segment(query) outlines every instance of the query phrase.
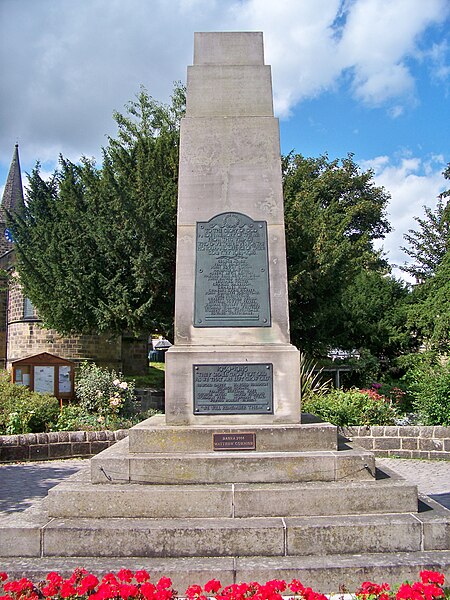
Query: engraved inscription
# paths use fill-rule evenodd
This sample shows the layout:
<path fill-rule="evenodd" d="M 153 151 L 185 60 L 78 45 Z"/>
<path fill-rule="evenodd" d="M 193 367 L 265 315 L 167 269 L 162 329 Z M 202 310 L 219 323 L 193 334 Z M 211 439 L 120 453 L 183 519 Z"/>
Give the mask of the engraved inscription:
<path fill-rule="evenodd" d="M 245 432 L 241 433 L 213 433 L 213 451 L 236 450 L 256 450 L 256 434 L 253 432 Z"/>
<path fill-rule="evenodd" d="M 196 247 L 196 269 L 194 326 L 201 327 L 271 326 L 270 310 L 267 235 L 267 224 L 263 221 L 255 221 L 240 213 L 230 212 L 215 216 L 210 221 L 197 223 Z"/>
<path fill-rule="evenodd" d="M 194 392 L 194 414 L 273 414 L 273 364 L 210 364 L 208 365 L 194 365 L 193 370 Z"/>

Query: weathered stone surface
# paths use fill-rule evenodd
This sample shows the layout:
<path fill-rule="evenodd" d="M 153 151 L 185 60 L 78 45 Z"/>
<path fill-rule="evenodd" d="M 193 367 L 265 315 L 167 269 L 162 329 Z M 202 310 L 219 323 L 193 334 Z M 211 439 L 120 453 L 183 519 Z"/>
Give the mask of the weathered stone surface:
<path fill-rule="evenodd" d="M 194 63 L 199 65 L 203 64 L 256 65 L 264 64 L 263 40 L 263 36 L 262 32 L 199 32 L 194 35 Z"/>
<path fill-rule="evenodd" d="M 286 518 L 287 532 L 287 555 L 316 555 L 347 554 L 420 551 L 421 547 L 421 523 L 411 515 L 388 514 L 386 515 L 324 517 L 308 518 Z"/>
<path fill-rule="evenodd" d="M 417 486 L 399 480 L 395 481 L 387 479 L 381 481 L 339 482 L 326 483 L 322 482 L 297 484 L 236 484 L 234 494 L 235 517 L 264 516 L 289 516 L 370 514 L 390 512 L 395 513 L 413 512 L 417 511 Z"/>
<path fill-rule="evenodd" d="M 385 553 L 374 554 L 352 555 L 313 556 L 262 558 L 236 558 L 236 581 L 265 581 L 273 579 L 283 579 L 290 582 L 294 578 L 300 580 L 303 584 L 323 593 L 337 593 L 343 586 L 350 591 L 354 591 L 365 581 L 387 582 L 392 586 L 403 581 L 415 581 L 418 577 L 418 573 L 422 570 L 438 570 L 445 573 L 446 577 L 450 576 L 450 551 L 443 552 Z"/>
<path fill-rule="evenodd" d="M 128 450 L 128 437 L 113 445 L 91 459 L 91 479 L 92 483 L 125 483 L 129 482 L 129 462 L 127 454 Z"/>
<path fill-rule="evenodd" d="M 218 520 L 210 519 L 169 520 L 163 519 L 53 519 L 44 530 L 43 548 L 45 556 L 144 556 L 155 557 L 226 556 L 245 555 L 274 556 L 284 554 L 284 529 L 282 519 L 222 519 Z"/>
<path fill-rule="evenodd" d="M 160 483 L 164 484 L 181 483 L 272 482 L 309 481 L 330 481 L 334 480 L 336 457 L 330 452 L 300 453 L 218 452 L 214 454 L 169 455 L 163 454 L 144 456 L 133 455 L 129 457 L 130 483 Z M 106 466 L 104 471 L 109 472 Z"/>
<path fill-rule="evenodd" d="M 49 491 L 48 502 L 49 515 L 57 517 L 124 518 L 144 517 L 149 518 L 206 518 L 231 517 L 233 513 L 233 498 L 232 485 L 186 486 L 173 485 L 167 486 L 144 486 L 128 484 L 118 485 L 94 485 L 88 482 L 75 481 L 63 482 Z"/>
<path fill-rule="evenodd" d="M 285 425 L 250 425 L 243 423 L 239 426 L 229 427 L 209 425 L 195 426 L 174 426 L 166 425 L 164 415 L 157 415 L 140 423 L 132 428 L 129 433 L 129 451 L 136 453 L 184 453 L 205 452 L 213 450 L 212 437 L 213 433 L 231 433 L 239 431 L 256 432 L 256 450 L 262 452 L 304 451 L 315 450 L 335 450 L 337 446 L 336 427 L 328 423 L 312 423 Z"/>

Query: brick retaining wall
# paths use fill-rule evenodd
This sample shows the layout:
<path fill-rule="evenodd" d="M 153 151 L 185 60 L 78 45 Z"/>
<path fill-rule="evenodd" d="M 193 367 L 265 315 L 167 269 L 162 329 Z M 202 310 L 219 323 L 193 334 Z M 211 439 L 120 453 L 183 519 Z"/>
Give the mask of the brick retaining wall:
<path fill-rule="evenodd" d="M 350 440 L 355 444 L 374 452 L 375 456 L 384 457 L 437 459 L 450 460 L 450 427 L 436 426 L 356 426 L 340 428 L 339 433 Z"/>
<path fill-rule="evenodd" d="M 128 430 L 119 430 L 115 431 L 88 431 L 36 433 L 17 435 L 0 435 L 0 462 L 12 462 L 34 460 L 43 460 L 74 457 L 88 457 L 96 454 L 128 435 Z"/>

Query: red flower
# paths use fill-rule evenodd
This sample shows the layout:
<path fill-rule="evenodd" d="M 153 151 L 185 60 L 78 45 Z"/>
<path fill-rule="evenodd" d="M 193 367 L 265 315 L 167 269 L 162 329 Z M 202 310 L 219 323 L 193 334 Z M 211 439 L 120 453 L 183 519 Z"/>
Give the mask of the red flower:
<path fill-rule="evenodd" d="M 123 584 L 119 586 L 119 592 L 121 597 L 125 600 L 126 600 L 131 597 L 136 596 L 138 595 L 139 591 L 139 590 L 138 586 L 130 584 Z"/>
<path fill-rule="evenodd" d="M 293 579 L 291 583 L 289 585 L 290 590 L 295 594 L 298 593 L 303 593 L 304 589 L 305 589 L 303 585 L 299 580 Z"/>
<path fill-rule="evenodd" d="M 58 587 L 52 583 L 49 583 L 49 584 L 43 587 L 42 588 L 42 592 L 44 596 L 52 596 L 57 595 L 58 591 Z"/>
<path fill-rule="evenodd" d="M 87 574 L 81 581 L 79 585 L 76 589 L 77 594 L 80 596 L 85 594 L 94 590 L 95 587 L 99 584 L 99 580 L 95 575 L 91 574 Z"/>
<path fill-rule="evenodd" d="M 5 581 L 8 577 L 7 573 L 5 572 L 0 572 L 0 580 L 1 582 Z"/>
<path fill-rule="evenodd" d="M 170 578 L 166 577 L 162 577 L 157 583 L 156 586 L 158 590 L 164 590 L 169 588 L 172 586 L 172 582 Z"/>
<path fill-rule="evenodd" d="M 186 595 L 189 599 L 190 600 L 194 600 L 197 598 L 203 598 L 202 594 L 202 590 L 201 586 L 197 585 L 193 585 L 189 587 L 188 587 L 186 591 Z"/>
<path fill-rule="evenodd" d="M 155 599 L 156 590 L 156 586 L 153 584 L 149 582 L 144 582 L 140 587 L 140 592 L 145 599 L 148 600 L 153 600 L 154 597 Z"/>
<path fill-rule="evenodd" d="M 220 581 L 213 579 L 209 581 L 204 585 L 204 591 L 208 593 L 216 593 L 220 590 L 222 586 L 220 582 Z"/>
<path fill-rule="evenodd" d="M 425 570 L 420 572 L 420 577 L 423 583 L 435 583 L 440 585 L 443 586 L 444 584 L 445 579 L 444 574 L 441 573 L 436 571 L 425 571 Z"/>
<path fill-rule="evenodd" d="M 123 582 L 129 583 L 132 581 L 133 577 L 133 573 L 132 571 L 128 569 L 123 568 L 118 571 L 117 576 L 118 579 Z"/>
<path fill-rule="evenodd" d="M 68 580 L 62 583 L 59 593 L 62 598 L 68 598 L 72 596 L 76 596 L 77 594 L 75 588 L 72 583 Z"/>
<path fill-rule="evenodd" d="M 150 576 L 147 571 L 142 569 L 143 570 L 137 570 L 135 573 L 135 578 L 138 583 L 142 583 L 150 580 Z"/>

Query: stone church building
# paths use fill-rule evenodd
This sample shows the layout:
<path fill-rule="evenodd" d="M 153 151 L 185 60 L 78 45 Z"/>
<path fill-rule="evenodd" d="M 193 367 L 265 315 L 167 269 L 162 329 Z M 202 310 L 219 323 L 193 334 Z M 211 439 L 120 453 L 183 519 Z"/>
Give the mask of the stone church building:
<path fill-rule="evenodd" d="M 0 278 L 0 367 L 10 368 L 13 361 L 43 352 L 47 352 L 77 362 L 88 360 L 126 374 L 145 374 L 147 370 L 147 336 L 137 339 L 132 336 L 120 335 L 109 336 L 103 335 L 73 335 L 69 337 L 60 336 L 56 330 L 43 328 L 41 320 L 31 302 L 24 294 L 15 268 L 14 243 L 7 227 L 7 212 L 13 213 L 24 208 L 24 201 L 18 145 L 16 144 L 0 207 L 0 269 L 9 274 Z"/>

